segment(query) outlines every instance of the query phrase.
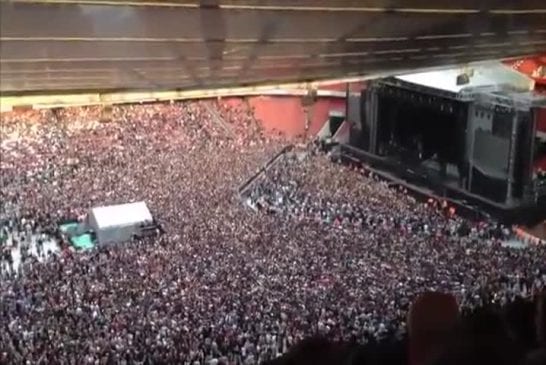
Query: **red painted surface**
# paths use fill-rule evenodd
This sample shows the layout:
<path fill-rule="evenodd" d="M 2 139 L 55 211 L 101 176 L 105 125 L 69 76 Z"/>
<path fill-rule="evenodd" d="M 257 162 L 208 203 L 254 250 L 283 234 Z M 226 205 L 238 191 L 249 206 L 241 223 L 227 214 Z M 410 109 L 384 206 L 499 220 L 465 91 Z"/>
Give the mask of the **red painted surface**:
<path fill-rule="evenodd" d="M 256 118 L 261 121 L 264 128 L 268 131 L 277 131 L 292 137 L 304 135 L 305 129 L 305 112 L 301 102 L 301 98 L 296 96 L 258 96 L 258 97 L 248 97 L 249 104 L 254 108 Z M 328 118 L 330 111 L 337 110 L 335 111 L 345 112 L 345 100 L 337 98 L 320 98 L 309 110 L 311 118 L 308 134 L 315 134 L 319 131 Z"/>
<path fill-rule="evenodd" d="M 345 99 L 335 98 L 319 98 L 316 102 L 311 109 L 312 116 L 312 122 L 310 128 L 310 133 L 317 134 L 320 130 L 329 117 L 329 113 L 332 111 L 340 112 L 345 114 L 346 105 L 345 104 Z"/>
<path fill-rule="evenodd" d="M 285 133 L 291 136 L 295 136 L 303 132 L 304 112 L 298 97 L 261 96 L 256 97 L 249 97 L 248 101 L 254 110 L 255 117 L 259 120 L 266 131 L 276 131 Z"/>
<path fill-rule="evenodd" d="M 544 74 L 544 70 L 546 67 L 546 55 L 542 55 L 531 58 L 516 60 L 506 61 L 506 64 L 510 66 L 514 69 L 520 72 L 525 74 L 530 77 L 535 81 L 537 89 L 538 88 L 544 89 L 546 86 L 546 75 Z"/>

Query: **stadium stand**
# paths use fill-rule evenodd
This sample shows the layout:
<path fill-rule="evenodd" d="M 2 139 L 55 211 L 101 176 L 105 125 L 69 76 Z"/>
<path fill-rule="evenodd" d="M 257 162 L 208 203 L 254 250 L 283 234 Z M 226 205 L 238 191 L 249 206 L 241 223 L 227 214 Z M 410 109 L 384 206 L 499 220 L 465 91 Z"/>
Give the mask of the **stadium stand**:
<path fill-rule="evenodd" d="M 434 326 L 444 323 L 451 328 L 452 316 L 442 323 L 444 313 L 453 313 L 453 299 L 462 314 L 485 306 L 506 307 L 522 298 L 529 301 L 544 289 L 546 246 L 504 247 L 513 232 L 493 222 L 476 222 L 446 212 L 438 202 L 420 202 L 398 187 L 393 187 L 358 168 L 333 163 L 314 144 L 300 145 L 266 170 L 263 177 L 251 185 L 250 194 L 260 208 L 255 213 L 242 204 L 236 189 L 293 140 L 264 131 L 245 102 L 235 109 L 214 105 L 227 124 L 249 132 L 235 139 L 224 132 L 209 113 L 210 101 L 165 103 L 113 106 L 109 122 L 101 122 L 101 107 L 84 107 L 55 110 L 29 110 L 2 114 L 2 231 L 2 279 L 0 283 L 1 363 L 125 363 L 256 364 L 300 352 L 294 363 L 303 364 L 311 351 L 311 364 L 338 363 L 339 356 L 356 364 L 419 364 L 432 332 L 448 331 Z M 130 201 L 145 201 L 165 231 L 162 235 L 79 252 L 59 234 L 58 223 L 81 218 L 91 207 L 117 204 Z M 425 291 L 451 293 L 445 308 L 432 323 L 418 313 L 433 313 L 416 298 Z M 521 337 L 526 349 L 514 353 L 518 360 L 529 356 L 531 362 L 539 358 L 544 326 L 531 325 L 532 337 Z M 45 241 L 54 241 L 59 250 L 43 250 Z M 475 329 L 487 333 L 490 329 L 486 326 Z M 496 347 L 506 339 L 493 339 Z M 347 353 L 357 343 L 359 351 Z"/>
<path fill-rule="evenodd" d="M 471 204 L 451 206 L 457 201 L 423 187 L 411 191 L 403 180 L 357 158 L 355 146 L 343 146 L 353 138 L 377 148 L 378 100 L 370 78 L 419 72 L 418 92 L 450 83 L 453 96 L 472 85 L 484 89 L 499 76 L 483 78 L 484 72 L 507 66 L 526 74 L 522 89 L 543 86 L 546 39 L 544 0 L 507 1 L 351 0 L 0 0 L 0 364 L 45 364 L 324 365 L 546 365 L 546 242 L 535 236 L 542 226 L 529 230 L 499 223 Z M 501 133 L 503 141 L 477 131 L 472 140 L 472 171 L 477 170 L 473 185 L 509 201 L 520 195 L 538 204 L 546 185 L 541 167 L 544 145 L 537 141 L 536 154 L 530 121 L 537 121 L 537 140 L 545 140 L 545 108 L 535 114 L 530 114 L 519 109 L 495 124 L 492 111 L 456 112 L 457 119 L 473 115 L 476 126 L 489 117 L 492 134 Z M 427 119 L 425 131 L 441 124 L 438 114 L 383 105 L 381 113 L 400 117 L 401 121 Z M 453 103 L 401 91 L 402 104 L 429 104 L 453 114 Z M 487 100 L 500 101 L 502 114 L 526 100 L 493 93 Z M 535 170 L 527 190 L 515 178 L 533 166 Z M 507 180 L 507 193 L 495 189 L 485 175 Z M 449 172 L 441 152 L 438 171 Z M 453 133 L 438 132 L 448 138 L 439 143 L 448 146 Z"/>

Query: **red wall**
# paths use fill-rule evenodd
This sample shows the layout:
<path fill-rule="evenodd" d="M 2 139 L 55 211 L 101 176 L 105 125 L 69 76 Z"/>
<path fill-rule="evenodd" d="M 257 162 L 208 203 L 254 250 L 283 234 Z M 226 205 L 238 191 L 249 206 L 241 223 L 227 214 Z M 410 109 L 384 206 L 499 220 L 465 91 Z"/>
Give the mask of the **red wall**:
<path fill-rule="evenodd" d="M 546 67 L 546 55 L 539 55 L 539 56 L 523 59 L 506 61 L 505 63 L 513 68 L 518 71 L 525 74 L 530 77 L 534 79 L 536 83 L 536 88 L 542 88 L 546 87 L 546 77 L 541 76 L 536 73 L 540 67 Z"/>
<path fill-rule="evenodd" d="M 293 137 L 304 134 L 305 128 L 305 114 L 304 109 L 301 103 L 301 98 L 296 96 L 259 96 L 249 98 L 249 104 L 254 108 L 257 119 L 261 121 L 264 128 L 269 131 L 279 131 L 289 136 Z M 328 118 L 329 112 L 333 110 L 345 112 L 345 100 L 337 98 L 321 98 L 310 108 L 311 119 L 309 130 L 309 134 L 316 134 L 322 127 Z"/>

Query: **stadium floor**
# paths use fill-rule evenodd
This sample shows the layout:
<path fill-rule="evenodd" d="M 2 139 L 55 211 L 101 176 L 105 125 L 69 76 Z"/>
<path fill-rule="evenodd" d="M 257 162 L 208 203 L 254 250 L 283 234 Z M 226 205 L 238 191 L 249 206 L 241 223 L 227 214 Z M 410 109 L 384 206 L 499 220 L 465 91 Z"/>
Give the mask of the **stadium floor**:
<path fill-rule="evenodd" d="M 48 256 L 53 254 L 57 254 L 60 252 L 60 248 L 57 242 L 52 239 L 45 241 L 43 244 L 44 256 L 39 256 L 37 248 L 37 236 L 33 236 L 32 241 L 30 245 L 30 254 L 35 257 L 40 261 L 46 260 Z M 21 249 L 20 245 L 16 245 L 11 251 L 13 262 L 13 268 L 17 273 L 21 264 Z M 12 243 L 10 237 L 7 242 L 10 246 Z"/>

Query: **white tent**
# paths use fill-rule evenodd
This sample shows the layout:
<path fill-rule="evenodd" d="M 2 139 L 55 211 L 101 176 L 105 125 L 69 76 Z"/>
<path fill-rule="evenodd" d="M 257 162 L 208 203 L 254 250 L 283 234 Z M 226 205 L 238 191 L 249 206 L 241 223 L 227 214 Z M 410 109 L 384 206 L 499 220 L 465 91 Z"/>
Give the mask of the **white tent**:
<path fill-rule="evenodd" d="M 145 202 L 135 202 L 126 204 L 98 207 L 92 208 L 88 216 L 88 224 L 95 232 L 99 244 L 127 241 L 131 239 L 135 234 L 139 234 L 142 228 L 153 224 L 153 218 Z"/>

